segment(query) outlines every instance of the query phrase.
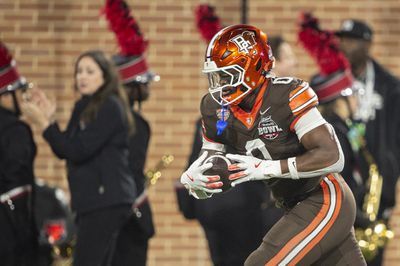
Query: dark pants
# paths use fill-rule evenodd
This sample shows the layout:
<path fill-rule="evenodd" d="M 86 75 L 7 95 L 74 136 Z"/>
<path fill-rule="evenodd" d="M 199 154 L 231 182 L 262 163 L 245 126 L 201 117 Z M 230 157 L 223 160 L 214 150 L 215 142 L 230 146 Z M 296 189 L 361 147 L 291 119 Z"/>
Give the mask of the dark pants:
<path fill-rule="evenodd" d="M 82 214 L 78 214 L 77 219 L 77 242 L 74 252 L 74 266 L 97 266 L 110 265 L 112 256 L 114 252 L 118 234 L 121 228 L 128 218 L 131 211 L 130 204 L 124 204 L 105 208 Z"/>
<path fill-rule="evenodd" d="M 212 223 L 202 224 L 208 243 L 211 257 L 214 266 L 243 266 L 245 260 L 251 252 L 255 249 L 262 238 L 264 230 L 263 226 L 261 213 L 259 209 L 255 210 L 235 209 L 231 211 L 228 210 L 219 217 L 214 217 Z"/>
<path fill-rule="evenodd" d="M 242 266 L 246 258 L 255 247 L 251 245 L 250 246 L 244 243 L 245 242 L 250 242 L 245 239 L 248 236 L 240 233 L 241 232 L 230 231 L 230 232 L 215 230 L 209 230 L 205 229 L 205 234 L 208 242 L 210 254 L 212 261 L 214 266 Z M 245 240 L 242 242 L 238 242 L 238 239 Z M 237 231 L 241 230 L 236 228 L 235 230 Z M 244 237 L 245 238 L 237 238 L 240 237 Z"/>
<path fill-rule="evenodd" d="M 149 239 L 147 234 L 145 234 L 142 228 L 139 224 L 136 218 L 132 216 L 128 221 L 123 227 L 117 241 L 116 249 L 113 260 L 112 265 L 115 266 L 145 266 L 147 259 L 148 239 Z"/>
<path fill-rule="evenodd" d="M 7 203 L 4 204 L 0 203 L 0 265 L 5 266 L 28 266 L 37 265 L 36 260 L 36 253 L 38 245 L 37 240 L 37 234 L 30 206 L 30 202 L 28 197 L 23 196 L 12 201 L 12 202 L 14 208 L 12 210 Z"/>
<path fill-rule="evenodd" d="M 383 250 L 383 248 L 379 248 L 378 251 L 377 255 L 371 260 L 372 261 L 367 262 L 368 266 L 379 266 L 383 265 L 384 248 Z"/>
<path fill-rule="evenodd" d="M 245 262 L 245 266 L 274 265 L 352 265 L 356 266 L 361 265 L 366 265 L 365 261 L 355 239 L 353 227 L 356 208 L 353 194 L 343 179 L 340 175 L 329 175 L 321 181 L 321 189 L 314 192 L 307 198 L 297 204 L 282 217 L 276 225 L 268 232 L 259 248 L 252 253 Z"/>

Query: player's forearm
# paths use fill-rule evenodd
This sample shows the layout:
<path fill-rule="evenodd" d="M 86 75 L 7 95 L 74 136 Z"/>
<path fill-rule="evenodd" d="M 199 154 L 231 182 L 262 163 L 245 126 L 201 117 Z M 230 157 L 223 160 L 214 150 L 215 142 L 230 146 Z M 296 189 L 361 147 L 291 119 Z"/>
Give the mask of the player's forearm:
<path fill-rule="evenodd" d="M 343 169 L 344 163 L 344 157 L 341 151 L 336 147 L 336 149 L 327 150 L 323 148 L 318 148 L 308 151 L 304 154 L 299 156 L 290 158 L 285 160 L 281 160 L 281 169 L 283 177 L 288 175 L 292 178 L 306 178 L 326 174 L 332 172 L 339 172 Z"/>
<path fill-rule="evenodd" d="M 301 172 L 305 172 L 312 171 L 328 167 L 336 163 L 339 159 L 340 155 L 337 149 L 328 151 L 322 148 L 319 148 L 308 151 L 301 155 L 296 157 L 297 170 Z M 288 166 L 287 159 L 281 161 L 282 173 L 286 173 L 289 172 Z"/>

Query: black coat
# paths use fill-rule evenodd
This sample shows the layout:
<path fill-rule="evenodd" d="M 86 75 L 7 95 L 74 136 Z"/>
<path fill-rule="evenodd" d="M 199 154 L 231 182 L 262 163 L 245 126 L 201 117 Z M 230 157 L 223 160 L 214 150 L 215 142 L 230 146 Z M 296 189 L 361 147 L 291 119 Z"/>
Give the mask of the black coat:
<path fill-rule="evenodd" d="M 3 264 L 7 264 L 9 259 L 14 260 L 15 265 L 28 265 L 30 260 L 30 265 L 34 265 L 32 261 L 33 253 L 36 249 L 37 245 L 37 232 L 35 227 L 33 206 L 34 202 L 34 183 L 33 164 L 36 153 L 36 147 L 30 127 L 19 119 L 17 115 L 1 107 L 0 108 L 0 195 L 12 189 L 30 184 L 33 192 L 23 194 L 12 199 L 12 208 L 6 203 L 0 203 L 0 255 Z"/>
<path fill-rule="evenodd" d="M 144 173 L 144 168 L 147 156 L 147 152 L 151 133 L 149 123 L 138 113 L 133 111 L 133 115 L 135 119 L 136 127 L 136 132 L 130 139 L 129 151 L 130 151 L 129 161 L 129 165 L 131 170 L 134 175 L 135 183 L 137 187 L 138 195 L 141 195 L 145 189 L 146 181 L 146 177 Z M 147 199 L 137 206 L 138 210 L 133 217 L 137 222 L 141 230 L 139 230 L 135 233 L 141 235 L 145 238 L 149 238 L 154 235 L 155 231 L 152 217 L 152 213 L 149 201 Z"/>
<path fill-rule="evenodd" d="M 149 123 L 138 113 L 134 111 L 132 113 L 135 119 L 135 134 L 131 136 L 129 146 L 129 166 L 134 175 L 134 180 L 136 184 L 138 192 L 138 197 L 135 202 L 133 209 L 133 214 L 121 229 L 118 237 L 116 249 L 113 260 L 112 265 L 146 265 L 147 258 L 148 242 L 149 238 L 153 236 L 155 232 L 150 205 L 146 194 L 146 177 L 144 173 L 144 168 L 147 156 L 147 151 L 151 133 Z"/>
<path fill-rule="evenodd" d="M 36 153 L 36 145 L 35 145 L 30 127 L 25 123 L 19 120 L 19 118 L 13 113 L 1 107 L 0 108 L 0 189 L 0 194 L 19 186 L 28 185 L 33 185 L 34 183 L 33 164 Z"/>
<path fill-rule="evenodd" d="M 381 95 L 383 102 L 383 108 L 376 111 L 376 118 L 367 123 L 366 131 L 367 145 L 369 150 L 374 156 L 384 180 L 380 211 L 380 217 L 385 209 L 392 208 L 395 204 L 396 186 L 397 180 L 400 174 L 400 136 L 399 132 L 400 128 L 400 81 L 389 73 L 374 61 L 373 64 L 375 75 L 375 80 L 374 91 Z"/>
<path fill-rule="evenodd" d="M 71 195 L 72 208 L 78 212 L 85 212 L 124 203 L 132 204 L 136 196 L 136 188 L 129 168 L 128 159 L 129 154 L 128 147 L 128 129 L 126 116 L 121 101 L 115 96 L 108 97 L 100 108 L 95 119 L 86 125 L 80 125 L 80 115 L 88 103 L 90 98 L 86 96 L 77 102 L 75 106 L 67 128 L 65 132 L 61 132 L 57 124 L 52 124 L 44 131 L 43 135 L 51 147 L 53 151 L 59 158 L 67 160 L 68 178 Z"/>
<path fill-rule="evenodd" d="M 147 152 L 151 133 L 149 124 L 140 114 L 136 112 L 132 112 L 133 116 L 135 120 L 135 133 L 130 137 L 129 146 L 129 166 L 131 170 L 134 175 L 135 182 L 137 187 L 137 194 L 140 195 L 144 191 L 146 178 L 144 174 L 144 168 L 147 156 Z"/>

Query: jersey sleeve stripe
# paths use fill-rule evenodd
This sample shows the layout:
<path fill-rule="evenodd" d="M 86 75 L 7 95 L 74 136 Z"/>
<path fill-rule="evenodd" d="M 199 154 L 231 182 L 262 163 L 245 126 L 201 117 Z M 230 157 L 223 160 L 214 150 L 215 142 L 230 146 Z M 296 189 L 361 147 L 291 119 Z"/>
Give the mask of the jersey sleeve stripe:
<path fill-rule="evenodd" d="M 295 108 L 292 108 L 292 111 L 294 115 L 304 109 L 309 107 L 313 105 L 317 105 L 318 103 L 318 99 L 316 95 L 313 96 L 315 97 L 313 97 L 306 102 Z"/>
<path fill-rule="evenodd" d="M 290 94 L 289 102 L 297 96 L 309 88 L 309 86 L 307 83 L 306 86 L 302 87 L 304 86 L 300 86 L 297 88 L 292 92 Z"/>
<path fill-rule="evenodd" d="M 293 99 L 289 100 L 289 104 L 292 111 L 297 108 L 299 107 L 311 99 L 316 96 L 316 94 L 313 89 L 311 89 L 308 85 L 307 89 L 301 90 L 293 97 L 290 97 Z"/>

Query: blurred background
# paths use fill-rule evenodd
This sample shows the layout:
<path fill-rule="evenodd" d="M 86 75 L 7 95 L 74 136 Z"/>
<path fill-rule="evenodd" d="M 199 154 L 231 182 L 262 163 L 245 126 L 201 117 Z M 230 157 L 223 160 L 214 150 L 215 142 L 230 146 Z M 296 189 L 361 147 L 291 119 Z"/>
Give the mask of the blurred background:
<path fill-rule="evenodd" d="M 215 7 L 223 25 L 235 24 L 241 22 L 242 0 L 211 0 L 207 1 L 187 0 L 157 0 L 141 1 L 127 0 L 129 5 L 144 34 L 149 41 L 147 53 L 148 62 L 152 70 L 161 76 L 161 81 L 153 84 L 151 98 L 143 107 L 145 116 L 151 124 L 152 134 L 147 169 L 153 168 L 164 154 L 172 154 L 175 158 L 172 164 L 162 172 L 162 177 L 149 190 L 157 232 L 150 242 L 148 265 L 210 265 L 206 241 L 197 222 L 186 221 L 178 211 L 174 190 L 174 182 L 180 177 L 190 151 L 195 122 L 199 115 L 200 98 L 207 92 L 207 81 L 201 72 L 206 44 L 201 39 L 195 25 L 194 8 L 201 3 L 208 3 Z M 113 33 L 109 31 L 106 20 L 100 11 L 105 1 L 89 0 L 0 0 L 0 39 L 6 43 L 18 64 L 20 73 L 36 86 L 45 90 L 58 101 L 57 115 L 63 126 L 67 121 L 76 96 L 73 87 L 73 72 L 74 60 L 83 50 L 100 49 L 112 56 L 118 49 Z M 293 47 L 299 62 L 299 78 L 307 79 L 317 71 L 316 65 L 297 42 L 296 21 L 300 11 L 311 11 L 318 17 L 323 28 L 337 30 L 344 19 L 351 18 L 366 20 L 374 30 L 372 56 L 395 75 L 400 77 L 400 0 L 370 0 L 334 1 L 322 0 L 318 1 L 296 0 L 277 1 L 271 0 L 247 0 L 248 23 L 253 24 L 271 35 L 281 34 Z M 34 134 L 39 148 L 35 166 L 36 176 L 64 189 L 68 193 L 64 163 L 56 158 L 40 135 Z M 396 236 L 390 243 L 385 256 L 385 265 L 400 265 L 400 212 L 398 204 L 390 223 Z"/>

